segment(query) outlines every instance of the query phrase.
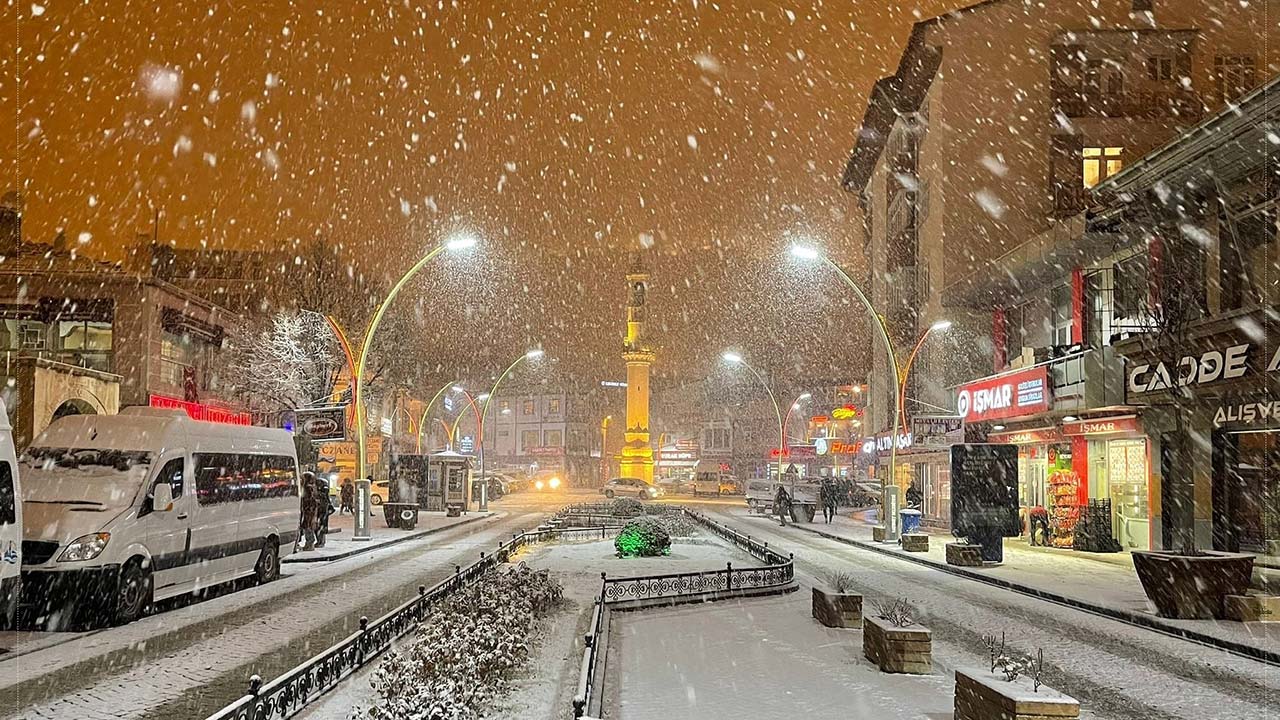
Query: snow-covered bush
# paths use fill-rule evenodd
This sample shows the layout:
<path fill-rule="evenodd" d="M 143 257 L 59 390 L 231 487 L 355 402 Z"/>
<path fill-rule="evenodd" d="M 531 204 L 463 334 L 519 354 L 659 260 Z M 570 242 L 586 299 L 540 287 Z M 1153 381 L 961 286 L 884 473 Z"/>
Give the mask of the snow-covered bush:
<path fill-rule="evenodd" d="M 665 555 L 669 553 L 671 542 L 670 534 L 657 520 L 647 517 L 630 520 L 621 530 L 615 540 L 615 548 L 619 557 L 648 557 Z"/>
<path fill-rule="evenodd" d="M 646 507 L 647 515 L 659 524 L 673 537 L 689 537 L 697 533 L 697 524 L 691 520 L 679 507 L 658 505 Z"/>
<path fill-rule="evenodd" d="M 645 511 L 644 503 L 635 498 L 618 498 L 613 500 L 612 509 L 612 514 L 616 516 L 628 518 L 642 515 Z"/>
<path fill-rule="evenodd" d="M 355 712 L 352 717 L 373 720 L 473 720 L 480 717 L 511 678 L 514 670 L 528 660 L 531 650 L 529 639 L 536 622 L 560 601 L 563 587 L 547 571 L 534 571 L 522 563 L 511 570 L 493 570 L 431 611 L 419 628 L 417 636 L 407 648 L 389 651 L 371 679 L 378 699 L 365 713 Z"/>

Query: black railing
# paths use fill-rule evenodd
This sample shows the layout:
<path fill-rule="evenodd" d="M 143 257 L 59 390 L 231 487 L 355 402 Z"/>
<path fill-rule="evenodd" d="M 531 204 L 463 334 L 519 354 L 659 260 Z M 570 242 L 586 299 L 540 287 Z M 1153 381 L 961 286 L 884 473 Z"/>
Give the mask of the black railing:
<path fill-rule="evenodd" d="M 360 630 L 266 684 L 256 675 L 250 679 L 249 693 L 212 715 L 207 720 L 281 720 L 291 717 L 309 703 L 331 689 L 387 649 L 393 642 L 419 625 L 433 606 L 508 560 L 512 553 L 527 545 L 555 539 L 604 539 L 616 532 L 616 528 L 599 527 L 541 529 L 515 534 L 510 541 L 501 542 L 493 554 L 480 553 L 480 559 L 464 567 L 456 566 L 452 576 L 430 588 L 421 585 L 416 596 L 375 620 L 360 618 Z"/>

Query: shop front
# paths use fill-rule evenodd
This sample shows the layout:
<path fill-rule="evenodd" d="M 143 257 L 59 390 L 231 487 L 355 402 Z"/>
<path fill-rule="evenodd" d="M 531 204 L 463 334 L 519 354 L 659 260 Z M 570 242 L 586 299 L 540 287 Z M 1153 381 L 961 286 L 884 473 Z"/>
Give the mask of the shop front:
<path fill-rule="evenodd" d="M 1150 495 L 1150 445 L 1137 415 L 1103 416 L 1064 422 L 1062 426 L 1063 433 L 1071 439 L 1074 452 L 1084 457 L 1073 464 L 1082 479 L 1081 502 L 1085 507 L 1098 509 L 1110 528 L 1111 536 L 1124 550 L 1146 550 L 1151 548 Z"/>
<path fill-rule="evenodd" d="M 1127 357 L 1126 384 L 1128 403 L 1147 406 L 1142 415 L 1159 453 L 1162 484 L 1149 498 L 1153 519 L 1161 522 L 1152 537 L 1168 548 L 1194 547 L 1258 555 L 1254 564 L 1280 568 L 1280 318 L 1276 307 L 1211 318 L 1192 324 L 1175 339 L 1159 343 L 1141 337 L 1117 347 Z"/>

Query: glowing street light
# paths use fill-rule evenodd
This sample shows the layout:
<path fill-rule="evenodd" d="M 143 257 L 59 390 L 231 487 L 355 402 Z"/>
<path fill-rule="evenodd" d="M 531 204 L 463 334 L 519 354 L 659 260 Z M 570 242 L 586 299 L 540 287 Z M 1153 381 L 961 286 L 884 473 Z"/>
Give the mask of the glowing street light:
<path fill-rule="evenodd" d="M 786 447 L 785 422 L 779 405 L 769 385 L 759 373 L 746 362 L 740 354 L 730 351 L 725 351 L 721 356 L 724 361 L 733 365 L 740 365 L 748 370 L 757 380 L 765 390 L 774 407 L 779 427 L 779 436 L 780 442 L 778 460 L 778 478 L 780 482 L 784 471 L 784 460 L 786 453 Z"/>
<path fill-rule="evenodd" d="M 891 379 L 894 385 L 895 406 L 892 413 L 890 448 L 889 482 L 896 481 L 896 455 L 901 417 L 901 377 L 894 347 L 883 320 L 859 285 L 837 264 L 814 248 L 803 245 L 793 245 L 790 249 L 790 254 L 795 258 L 806 261 L 819 260 L 835 272 L 853 291 L 871 318 L 884 346 L 889 364 Z M 888 488 L 888 482 L 882 486 Z"/>
<path fill-rule="evenodd" d="M 367 420 L 362 398 L 363 382 L 363 371 L 367 366 L 369 352 L 376 332 L 388 307 L 407 283 L 436 256 L 446 249 L 452 251 L 462 251 L 477 245 L 477 240 L 472 235 L 462 235 L 450 239 L 429 251 L 401 276 L 378 306 L 365 334 L 359 356 L 352 379 L 352 399 L 356 409 L 359 479 L 368 478 L 367 459 Z"/>
<path fill-rule="evenodd" d="M 783 421 L 783 436 L 786 437 L 785 428 L 789 421 L 789 417 L 793 411 L 798 410 L 801 406 L 802 401 L 807 400 L 811 398 L 811 393 L 806 392 L 799 395 L 790 406 L 788 411 Z"/>
<path fill-rule="evenodd" d="M 515 368 L 518 364 L 524 361 L 537 359 L 543 356 L 544 352 L 541 348 L 535 348 L 518 357 L 500 374 L 489 392 L 481 396 L 484 402 L 480 415 L 479 428 L 478 433 L 479 437 L 481 486 L 480 511 L 487 511 L 487 487 L 488 483 L 485 477 L 484 424 L 490 402 L 495 397 L 500 384 Z"/>
<path fill-rule="evenodd" d="M 902 422 L 905 428 L 907 422 L 906 411 L 906 395 L 908 384 L 909 374 L 916 357 L 928 336 L 933 332 L 944 332 L 950 329 L 953 324 L 948 320 L 940 320 L 935 322 L 923 332 L 914 347 L 902 371 L 900 386 L 899 407 L 903 417 Z"/>

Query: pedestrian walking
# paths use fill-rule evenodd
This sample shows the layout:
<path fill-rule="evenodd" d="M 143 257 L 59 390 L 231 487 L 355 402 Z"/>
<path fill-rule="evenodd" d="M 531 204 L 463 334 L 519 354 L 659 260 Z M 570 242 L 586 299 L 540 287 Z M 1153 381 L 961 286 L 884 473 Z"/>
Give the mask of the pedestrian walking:
<path fill-rule="evenodd" d="M 791 499 L 784 487 L 779 487 L 774 502 L 774 509 L 778 514 L 781 527 L 786 527 L 786 518 L 791 514 Z"/>
<path fill-rule="evenodd" d="M 820 501 L 822 505 L 824 520 L 825 523 L 830 524 L 833 520 L 837 513 L 837 493 L 835 488 L 829 481 L 823 483 L 820 493 Z"/>
<path fill-rule="evenodd" d="M 302 535 L 301 544 L 301 551 L 313 551 L 316 547 L 316 534 L 319 527 L 319 503 L 317 497 L 317 487 L 314 472 L 303 472 L 301 488 L 301 510 L 300 527 Z"/>
<path fill-rule="evenodd" d="M 340 507 L 339 514 L 350 511 L 354 516 L 354 509 L 355 489 L 354 484 L 349 477 L 343 480 L 340 489 Z"/>
<path fill-rule="evenodd" d="M 333 511 L 330 497 L 328 481 L 321 477 L 316 477 L 315 480 L 317 504 L 318 503 L 316 537 L 315 547 L 320 548 L 324 547 L 329 524 L 329 519 Z"/>

